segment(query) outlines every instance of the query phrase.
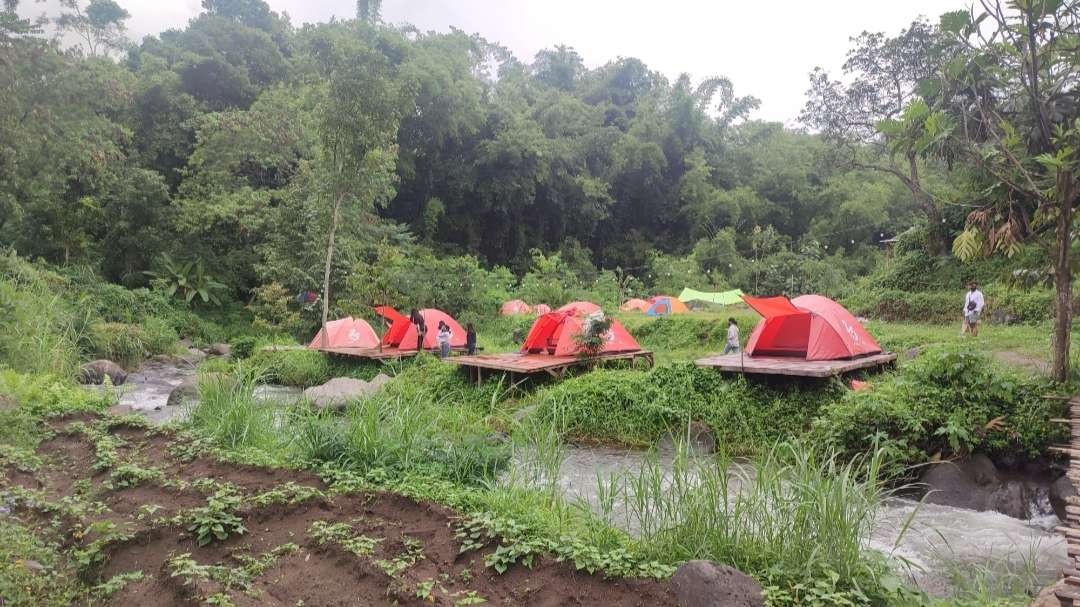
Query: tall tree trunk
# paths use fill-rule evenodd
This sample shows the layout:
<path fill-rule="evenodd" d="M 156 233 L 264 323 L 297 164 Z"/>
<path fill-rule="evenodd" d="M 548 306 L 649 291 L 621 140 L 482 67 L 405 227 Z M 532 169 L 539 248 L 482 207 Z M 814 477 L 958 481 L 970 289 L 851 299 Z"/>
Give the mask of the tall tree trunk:
<path fill-rule="evenodd" d="M 330 279 L 336 232 L 338 226 L 340 214 L 340 208 L 344 198 L 345 192 L 339 192 L 335 201 L 328 238 L 328 243 L 324 271 L 323 290 L 321 346 L 326 347 L 328 343 L 327 325 L 328 321 Z"/>
<path fill-rule="evenodd" d="M 1055 317 L 1053 339 L 1052 377 L 1055 381 L 1066 382 L 1070 373 L 1070 345 L 1072 321 L 1072 286 L 1073 278 L 1070 259 L 1075 196 L 1071 172 L 1062 170 L 1058 172 L 1057 191 L 1059 198 L 1059 213 L 1056 226 L 1056 249 L 1054 258 L 1055 304 Z"/>
<path fill-rule="evenodd" d="M 910 152 L 907 156 L 909 166 L 908 187 L 912 195 L 912 199 L 916 206 L 923 210 L 927 217 L 928 225 L 928 243 L 931 253 L 937 255 L 946 250 L 945 243 L 945 236 L 941 220 L 940 212 L 923 190 L 917 164 L 917 156 Z"/>

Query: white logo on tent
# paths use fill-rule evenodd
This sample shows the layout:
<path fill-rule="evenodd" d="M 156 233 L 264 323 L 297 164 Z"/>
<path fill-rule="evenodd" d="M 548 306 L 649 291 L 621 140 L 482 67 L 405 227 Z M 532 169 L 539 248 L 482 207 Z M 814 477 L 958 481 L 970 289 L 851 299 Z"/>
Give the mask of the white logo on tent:
<path fill-rule="evenodd" d="M 359 341 L 360 337 L 360 333 L 358 332 L 356 328 L 351 328 L 348 334 L 348 340 L 351 342 L 355 342 Z"/>

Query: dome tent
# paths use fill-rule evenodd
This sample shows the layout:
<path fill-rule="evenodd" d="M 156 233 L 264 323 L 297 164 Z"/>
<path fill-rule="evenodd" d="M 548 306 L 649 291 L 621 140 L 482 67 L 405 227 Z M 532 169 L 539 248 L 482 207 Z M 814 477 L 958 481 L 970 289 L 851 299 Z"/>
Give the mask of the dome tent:
<path fill-rule="evenodd" d="M 688 313 L 690 311 L 685 304 L 678 299 L 668 296 L 655 296 L 649 299 L 649 306 L 645 313 L 650 316 L 657 316 Z"/>
<path fill-rule="evenodd" d="M 383 345 L 389 347 L 395 347 L 401 350 L 416 350 L 417 330 L 408 317 L 387 306 L 381 306 L 376 309 L 380 316 L 392 322 L 391 326 L 384 336 Z M 460 348 L 465 346 L 466 336 L 464 329 L 447 313 L 437 309 L 424 309 L 419 311 L 424 319 L 427 330 L 423 344 L 424 349 L 437 349 L 437 328 L 440 321 L 446 322 L 450 327 L 452 332 L 451 347 Z"/>
<path fill-rule="evenodd" d="M 865 356 L 879 353 L 883 350 L 850 312 L 831 299 L 818 295 L 804 295 L 791 300 L 783 296 L 763 298 L 743 296 L 743 300 L 752 308 L 763 316 L 753 331 L 747 343 L 745 351 L 748 356 L 782 356 L 802 358 L 809 360 L 833 360 Z"/>
<path fill-rule="evenodd" d="M 555 310 L 555 312 L 566 312 L 575 315 L 583 316 L 602 311 L 600 306 L 594 303 L 586 301 L 574 301 L 563 305 Z"/>
<path fill-rule="evenodd" d="M 532 313 L 532 308 L 524 301 L 519 299 L 515 299 L 504 302 L 500 308 L 500 315 L 504 316 L 523 315 L 528 315 Z"/>
<path fill-rule="evenodd" d="M 620 311 L 627 312 L 632 311 L 645 312 L 650 308 L 650 303 L 645 300 L 634 298 L 632 298 L 625 301 L 620 307 Z"/>
<path fill-rule="evenodd" d="M 380 340 L 372 328 L 366 321 L 349 316 L 345 318 L 327 322 L 326 327 L 327 340 L 323 341 L 323 329 L 321 328 L 309 344 L 308 348 L 377 348 Z"/>
<path fill-rule="evenodd" d="M 556 356 L 568 356 L 582 354 L 582 349 L 579 338 L 583 333 L 590 318 L 568 312 L 560 312 L 556 311 L 539 317 L 534 323 L 521 348 L 521 353 L 548 354 Z M 603 335 L 604 343 L 599 353 L 641 351 L 640 345 L 617 320 L 611 319 L 609 330 Z"/>

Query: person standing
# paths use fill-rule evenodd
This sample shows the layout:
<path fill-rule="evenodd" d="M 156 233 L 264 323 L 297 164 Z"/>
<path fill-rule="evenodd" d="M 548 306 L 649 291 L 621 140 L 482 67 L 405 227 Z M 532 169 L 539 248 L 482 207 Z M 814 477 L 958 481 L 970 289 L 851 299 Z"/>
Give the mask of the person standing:
<path fill-rule="evenodd" d="M 724 356 L 731 353 L 736 353 L 740 351 L 740 340 L 739 329 L 735 319 L 730 317 L 727 332 L 727 338 L 723 352 Z"/>
<path fill-rule="evenodd" d="M 424 342 L 426 335 L 427 329 L 425 320 L 423 316 L 416 308 L 412 308 L 410 314 L 410 321 L 416 326 L 417 340 L 416 350 L 421 353 L 424 349 Z"/>
<path fill-rule="evenodd" d="M 451 344 L 453 334 L 448 324 L 442 321 L 440 321 L 438 329 L 437 338 L 440 354 L 440 358 L 448 358 L 450 354 Z"/>
<path fill-rule="evenodd" d="M 468 323 L 466 326 L 466 350 L 468 355 L 474 355 L 476 352 L 476 337 L 477 339 L 475 328 L 473 323 Z"/>
<path fill-rule="evenodd" d="M 968 286 L 969 290 L 965 297 L 964 307 L 963 311 L 964 317 L 962 332 L 970 332 L 972 336 L 977 336 L 979 319 L 985 303 L 984 296 L 978 289 L 976 281 L 971 281 Z"/>

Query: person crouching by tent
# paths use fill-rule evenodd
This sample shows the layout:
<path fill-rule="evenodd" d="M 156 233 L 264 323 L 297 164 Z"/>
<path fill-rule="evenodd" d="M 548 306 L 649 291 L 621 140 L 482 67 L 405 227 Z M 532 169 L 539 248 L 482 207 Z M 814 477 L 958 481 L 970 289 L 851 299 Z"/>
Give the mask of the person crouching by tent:
<path fill-rule="evenodd" d="M 468 323 L 466 326 L 466 349 L 468 355 L 474 355 L 476 352 L 476 337 L 477 339 L 475 328 L 473 323 Z"/>
<path fill-rule="evenodd" d="M 976 281 L 971 281 L 968 286 L 970 291 L 966 294 L 963 313 L 964 315 L 964 320 L 961 333 L 970 332 L 973 337 L 977 335 L 979 318 L 984 306 L 984 295 L 978 290 Z"/>
<path fill-rule="evenodd" d="M 724 355 L 740 352 L 740 340 L 739 329 L 736 320 L 733 318 L 729 318 L 729 324 L 727 332 L 727 338 L 723 352 Z"/>
<path fill-rule="evenodd" d="M 421 353 L 424 349 L 424 341 L 427 329 L 425 321 L 423 316 L 416 308 L 412 308 L 410 312 L 410 321 L 416 326 L 417 340 L 417 351 Z"/>
<path fill-rule="evenodd" d="M 445 322 L 440 321 L 438 326 L 437 341 L 440 353 L 440 358 L 446 358 L 450 356 L 451 342 L 453 335 L 452 331 L 449 326 Z"/>

